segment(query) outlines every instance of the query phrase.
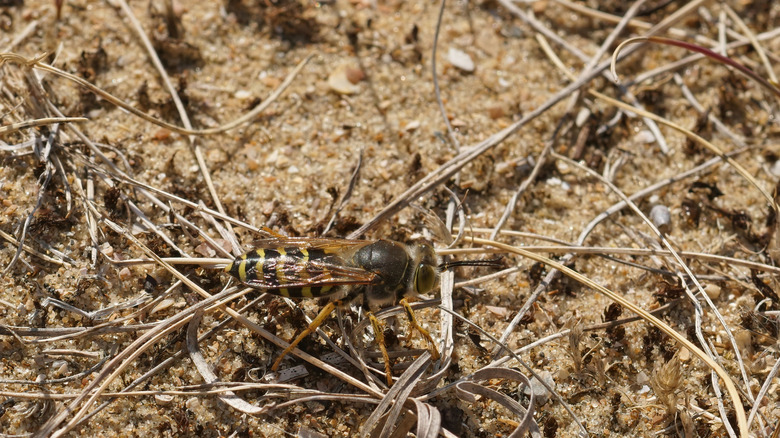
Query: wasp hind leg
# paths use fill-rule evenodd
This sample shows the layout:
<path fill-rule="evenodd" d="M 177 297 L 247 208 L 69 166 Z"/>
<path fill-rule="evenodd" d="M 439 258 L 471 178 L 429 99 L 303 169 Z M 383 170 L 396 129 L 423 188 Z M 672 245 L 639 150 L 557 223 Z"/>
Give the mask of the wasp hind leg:
<path fill-rule="evenodd" d="M 376 318 L 372 312 L 368 312 L 368 316 L 372 325 L 373 330 L 375 334 L 375 339 L 379 346 L 384 359 L 386 379 L 388 386 L 392 386 L 393 382 L 392 377 L 392 364 L 388 353 L 384 336 L 384 332 L 380 321 Z"/>
<path fill-rule="evenodd" d="M 434 360 L 438 360 L 440 356 L 439 352 L 432 337 L 429 332 L 422 327 L 418 322 L 410 305 L 406 298 L 402 298 L 398 303 L 403 306 L 410 326 L 408 338 L 411 338 L 413 331 L 415 330 L 421 334 L 428 342 L 430 347 L 432 359 Z"/>
<path fill-rule="evenodd" d="M 299 334 L 285 349 L 278 357 L 270 369 L 274 372 L 277 371 L 284 357 L 288 354 L 305 338 L 316 331 L 319 326 L 323 324 L 323 322 L 327 320 L 331 314 L 341 303 L 340 301 L 331 301 L 326 305 L 304 331 Z"/>

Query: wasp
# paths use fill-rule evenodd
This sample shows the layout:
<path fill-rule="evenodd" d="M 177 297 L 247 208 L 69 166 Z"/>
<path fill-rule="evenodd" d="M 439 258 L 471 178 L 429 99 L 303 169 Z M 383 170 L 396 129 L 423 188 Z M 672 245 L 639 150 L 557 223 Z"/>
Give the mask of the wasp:
<path fill-rule="evenodd" d="M 432 245 L 422 242 L 407 244 L 383 239 L 373 241 L 330 238 L 278 237 L 256 241 L 254 249 L 240 256 L 225 268 L 226 272 L 248 286 L 289 298 L 330 298 L 329 302 L 304 332 L 292 341 L 272 366 L 272 371 L 276 371 L 284 357 L 301 341 L 325 321 L 333 310 L 345 299 L 357 299 L 361 294 L 372 310 L 400 303 L 404 305 L 410 324 L 426 338 L 431 346 L 433 359 L 438 359 L 438 352 L 429 333 L 418 324 L 406 299 L 429 293 L 437 285 L 440 271 L 446 265 L 441 265 Z M 384 357 L 388 385 L 392 384 L 389 358 L 383 340 L 378 320 L 369 312 L 375 333 Z"/>
<path fill-rule="evenodd" d="M 426 243 L 403 244 L 395 241 L 383 240 L 370 241 L 326 238 L 272 238 L 256 241 L 254 249 L 240 256 L 232 263 L 226 267 L 225 271 L 250 287 L 261 289 L 287 298 L 329 298 L 337 300 L 346 298 L 360 285 L 370 307 L 374 309 L 394 304 L 404 296 L 412 297 L 429 292 L 435 287 L 438 279 L 438 259 L 432 246 Z"/>

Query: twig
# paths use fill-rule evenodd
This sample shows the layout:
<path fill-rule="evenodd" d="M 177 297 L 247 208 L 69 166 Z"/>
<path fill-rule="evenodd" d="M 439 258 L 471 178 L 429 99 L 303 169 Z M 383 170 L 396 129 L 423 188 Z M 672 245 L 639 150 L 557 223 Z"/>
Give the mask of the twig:
<path fill-rule="evenodd" d="M 571 278 L 599 292 L 614 301 L 629 309 L 693 352 L 713 370 L 724 382 L 729 393 L 735 411 L 740 433 L 743 437 L 748 437 L 748 431 L 745 413 L 738 391 L 733 381 L 726 371 L 703 351 L 665 323 L 648 312 L 579 273 L 559 263 L 520 248 L 489 240 L 467 237 L 466 239 L 478 244 L 496 247 L 505 251 L 514 253 L 549 266 L 556 269 Z"/>

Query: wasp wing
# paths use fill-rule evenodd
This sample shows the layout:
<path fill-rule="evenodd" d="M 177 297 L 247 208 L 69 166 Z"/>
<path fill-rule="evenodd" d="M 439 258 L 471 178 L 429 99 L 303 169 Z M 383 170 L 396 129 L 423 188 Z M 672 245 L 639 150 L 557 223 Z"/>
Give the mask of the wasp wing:
<path fill-rule="evenodd" d="M 258 239 L 253 242 L 253 247 L 257 249 L 272 249 L 292 247 L 296 247 L 308 249 L 316 249 L 321 250 L 327 253 L 340 254 L 348 254 L 358 250 L 359 248 L 375 242 L 368 240 L 345 239 L 335 238 L 311 237 L 273 237 L 275 238 Z"/>
<path fill-rule="evenodd" d="M 353 285 L 371 284 L 377 278 L 375 274 L 360 268 L 315 262 L 310 262 L 304 267 L 293 269 L 283 268 L 285 272 L 265 272 L 260 276 L 247 280 L 245 284 L 257 288 L 270 289 Z"/>
<path fill-rule="evenodd" d="M 352 266 L 347 262 L 357 250 L 373 242 L 370 241 L 327 238 L 281 237 L 258 240 L 254 242 L 255 250 L 263 250 L 267 252 L 277 252 L 281 249 L 285 250 L 285 255 L 267 259 L 263 266 L 263 273 L 258 272 L 244 283 L 250 286 L 267 289 L 356 285 L 371 284 L 377 275 L 360 267 Z M 310 254 L 315 250 L 320 252 L 317 258 L 303 254 L 302 249 Z"/>

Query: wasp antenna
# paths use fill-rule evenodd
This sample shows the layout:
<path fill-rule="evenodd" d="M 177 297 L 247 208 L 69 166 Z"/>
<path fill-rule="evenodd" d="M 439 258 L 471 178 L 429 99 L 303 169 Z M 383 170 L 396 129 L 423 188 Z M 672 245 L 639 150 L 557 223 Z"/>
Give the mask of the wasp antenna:
<path fill-rule="evenodd" d="M 451 268 L 462 266 L 475 266 L 499 268 L 502 267 L 501 261 L 504 257 L 500 256 L 493 259 L 479 260 L 467 260 L 448 262 L 444 262 L 439 265 L 439 269 L 442 271 L 445 271 Z"/>

